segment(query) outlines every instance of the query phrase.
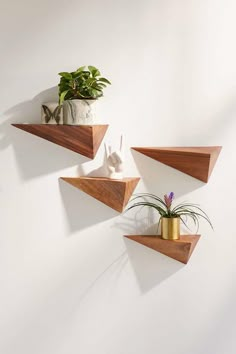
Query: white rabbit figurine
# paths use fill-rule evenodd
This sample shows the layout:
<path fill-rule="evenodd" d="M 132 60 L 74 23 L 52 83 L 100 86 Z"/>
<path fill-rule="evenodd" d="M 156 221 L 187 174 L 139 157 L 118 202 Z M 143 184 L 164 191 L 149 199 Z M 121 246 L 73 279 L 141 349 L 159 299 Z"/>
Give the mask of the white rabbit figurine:
<path fill-rule="evenodd" d="M 121 134 L 120 145 L 120 146 L 119 150 L 112 151 L 112 149 L 110 145 L 108 146 L 105 142 L 106 157 L 106 161 L 108 172 L 108 178 L 113 179 L 123 179 L 124 168 L 123 165 L 124 160 L 123 153 L 123 137 Z"/>

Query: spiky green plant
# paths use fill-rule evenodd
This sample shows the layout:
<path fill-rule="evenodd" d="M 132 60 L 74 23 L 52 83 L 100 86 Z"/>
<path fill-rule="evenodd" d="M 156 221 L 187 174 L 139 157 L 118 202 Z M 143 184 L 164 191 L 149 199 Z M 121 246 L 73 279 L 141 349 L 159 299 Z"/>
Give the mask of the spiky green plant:
<path fill-rule="evenodd" d="M 62 104 L 64 100 L 81 99 L 96 99 L 103 96 L 103 89 L 107 87 L 108 83 L 110 85 L 110 81 L 103 77 L 101 75 L 100 71 L 96 67 L 92 66 L 83 66 L 72 72 L 60 72 L 59 75 L 61 76 L 59 84 L 59 103 Z"/>
<path fill-rule="evenodd" d="M 163 199 L 155 195 L 148 193 L 141 193 L 135 196 L 130 202 L 134 202 L 134 204 L 128 207 L 127 211 L 137 207 L 147 207 L 152 208 L 158 212 L 160 216 L 160 221 L 162 217 L 169 218 L 174 218 L 179 217 L 186 227 L 186 222 L 189 217 L 197 227 L 198 230 L 199 226 L 199 221 L 201 218 L 207 221 L 213 230 L 212 224 L 208 216 L 197 204 L 189 203 L 181 203 L 172 208 L 172 203 L 174 198 L 174 194 L 172 191 L 169 195 L 165 194 Z M 141 199 L 143 201 L 137 201 Z"/>

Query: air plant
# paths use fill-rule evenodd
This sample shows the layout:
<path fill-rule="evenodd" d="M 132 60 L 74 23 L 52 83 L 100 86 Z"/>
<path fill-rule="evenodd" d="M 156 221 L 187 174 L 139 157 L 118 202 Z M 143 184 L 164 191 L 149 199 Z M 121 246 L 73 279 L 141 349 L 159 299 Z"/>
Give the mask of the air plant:
<path fill-rule="evenodd" d="M 160 223 L 161 218 L 180 218 L 180 219 L 186 227 L 188 227 L 186 224 L 187 219 L 190 218 L 194 223 L 197 227 L 198 230 L 199 226 L 199 221 L 201 218 L 208 222 L 213 230 L 213 226 L 208 216 L 197 204 L 189 203 L 184 202 L 172 207 L 172 203 L 174 198 L 174 194 L 172 191 L 169 195 L 165 194 L 163 199 L 155 195 L 148 193 L 141 193 L 135 196 L 130 202 L 134 202 L 134 204 L 128 207 L 127 211 L 137 207 L 147 207 L 155 209 L 159 213 L 160 217 L 159 221 Z"/>

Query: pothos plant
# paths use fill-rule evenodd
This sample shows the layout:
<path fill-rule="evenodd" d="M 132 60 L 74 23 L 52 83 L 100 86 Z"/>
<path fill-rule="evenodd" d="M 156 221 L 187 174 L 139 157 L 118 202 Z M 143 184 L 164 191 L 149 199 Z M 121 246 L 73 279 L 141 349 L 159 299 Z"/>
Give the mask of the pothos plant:
<path fill-rule="evenodd" d="M 81 66 L 76 71 L 72 72 L 60 72 L 59 75 L 61 76 L 59 84 L 59 103 L 62 104 L 64 100 L 83 99 L 96 99 L 103 96 L 103 89 L 107 87 L 108 84 L 111 84 L 109 80 L 101 76 L 100 71 L 96 67 L 92 66 Z"/>
<path fill-rule="evenodd" d="M 197 227 L 198 230 L 199 224 L 199 220 L 203 219 L 208 222 L 213 230 L 213 226 L 208 216 L 197 204 L 183 202 L 173 207 L 172 204 L 174 198 L 174 194 L 172 191 L 169 195 L 165 194 L 163 199 L 155 195 L 148 193 L 141 193 L 137 195 L 130 201 L 135 203 L 126 209 L 129 210 L 138 207 L 147 207 L 152 208 L 158 212 L 160 216 L 159 223 L 162 218 L 179 218 L 183 222 L 186 227 L 188 227 L 186 223 L 188 219 L 191 219 Z"/>

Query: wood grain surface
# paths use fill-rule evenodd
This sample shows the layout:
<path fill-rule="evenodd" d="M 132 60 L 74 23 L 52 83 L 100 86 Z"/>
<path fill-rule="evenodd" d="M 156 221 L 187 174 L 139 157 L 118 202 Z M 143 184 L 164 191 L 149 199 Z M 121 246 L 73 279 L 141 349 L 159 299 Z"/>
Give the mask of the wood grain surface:
<path fill-rule="evenodd" d="M 198 241 L 201 235 L 181 235 L 179 240 L 165 240 L 160 237 L 162 236 L 150 235 L 125 235 L 124 237 L 128 238 L 154 250 L 183 263 L 187 264 Z"/>
<path fill-rule="evenodd" d="M 167 165 L 176 169 L 182 172 L 198 179 L 204 182 L 208 182 L 210 176 L 214 167 L 222 147 L 218 146 L 213 146 L 209 147 L 145 147 L 132 147 L 132 149 L 137 151 L 149 157 Z"/>
<path fill-rule="evenodd" d="M 119 212 L 123 211 L 129 200 L 140 179 L 141 178 L 135 177 L 130 177 L 119 180 L 97 177 L 80 177 L 76 178 L 64 177 L 60 178 L 75 187 L 78 188 L 89 195 L 110 207 Z"/>
<path fill-rule="evenodd" d="M 82 125 L 78 126 L 60 125 L 38 124 L 11 124 L 15 127 L 42 138 L 87 157 L 93 159 L 96 155 L 98 149 L 108 128 L 108 125 Z"/>

